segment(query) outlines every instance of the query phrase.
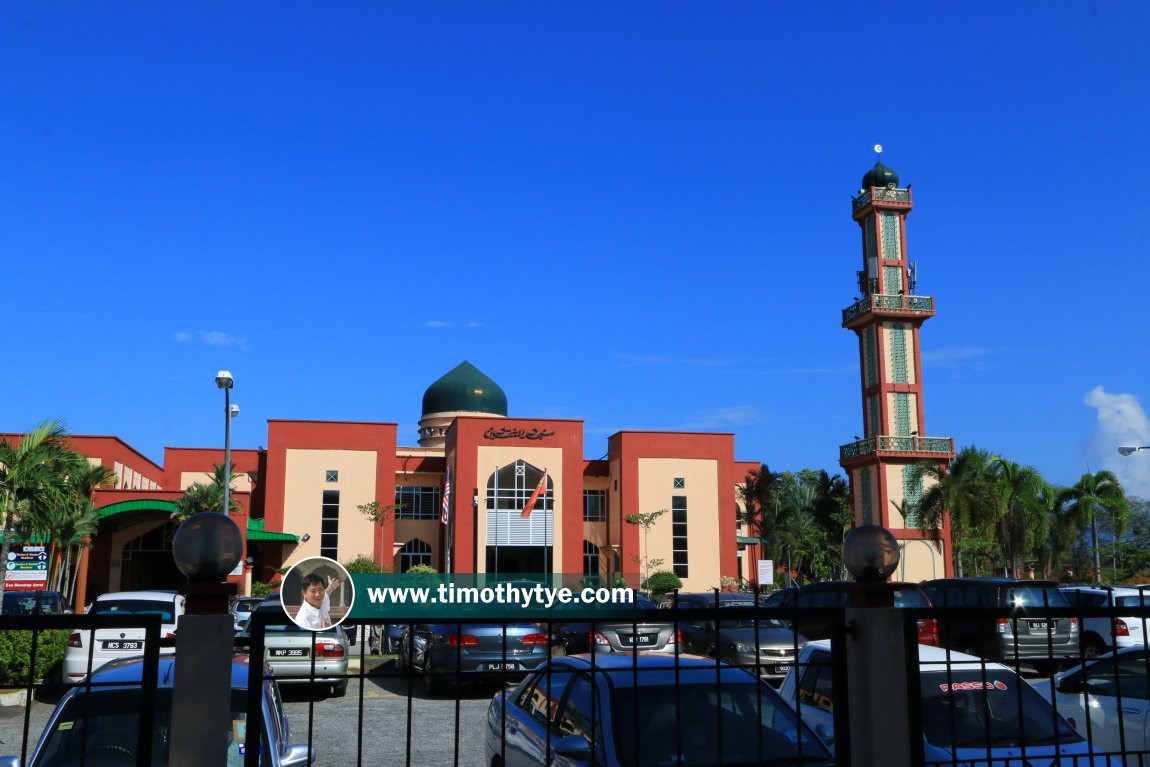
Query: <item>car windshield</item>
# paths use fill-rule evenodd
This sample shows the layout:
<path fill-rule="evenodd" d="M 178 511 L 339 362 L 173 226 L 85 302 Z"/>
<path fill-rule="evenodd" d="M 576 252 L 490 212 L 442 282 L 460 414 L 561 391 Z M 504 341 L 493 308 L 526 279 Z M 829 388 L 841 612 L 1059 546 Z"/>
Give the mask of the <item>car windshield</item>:
<path fill-rule="evenodd" d="M 613 692 L 613 727 L 619 763 L 631 767 L 731 765 L 785 764 L 789 761 L 833 760 L 825 748 L 804 726 L 800 731 L 794 713 L 755 681 L 729 683 L 717 688 L 712 678 L 709 684 L 654 685 L 618 687 Z"/>
<path fill-rule="evenodd" d="M 1018 607 L 1070 607 L 1069 603 L 1062 591 L 1053 586 L 1044 587 L 1040 586 L 1017 586 L 1012 589 L 1011 605 Z"/>
<path fill-rule="evenodd" d="M 899 589 L 894 591 L 894 606 L 901 608 L 930 608 L 931 604 L 922 591 L 916 588 L 910 589 Z"/>
<path fill-rule="evenodd" d="M 94 614 L 108 615 L 113 614 L 159 614 L 163 623 L 170 623 L 174 622 L 173 604 L 166 602 L 160 602 L 153 600 L 110 600 L 96 602 L 91 611 Z"/>
<path fill-rule="evenodd" d="M 1146 594 L 1114 596 L 1114 605 L 1123 607 L 1150 605 L 1150 593 Z"/>
<path fill-rule="evenodd" d="M 30 767 L 52 767 L 75 764 L 104 765 L 136 764 L 142 697 L 140 690 L 122 689 L 94 690 L 74 695 L 67 702 L 47 734 L 39 757 Z M 153 724 L 151 766 L 168 765 L 171 729 L 172 689 L 159 689 L 156 694 L 156 707 Z M 240 746 L 245 735 L 246 711 L 246 690 L 233 689 L 231 693 L 231 727 L 228 733 L 228 764 L 240 757 Z M 270 764 L 265 758 L 260 764 Z"/>
<path fill-rule="evenodd" d="M 266 634 L 333 634 L 342 629 L 336 627 L 316 630 L 301 627 L 292 621 L 281 611 L 268 611 L 272 613 L 265 627 Z M 252 617 L 263 614 L 262 610 L 252 613 Z M 248 629 L 254 628 L 254 624 L 249 618 Z"/>
<path fill-rule="evenodd" d="M 36 607 L 36 598 L 35 594 L 10 593 L 4 593 L 2 608 L 3 614 L 34 614 Z M 42 613 L 46 614 L 54 612 L 57 604 L 57 597 L 53 594 L 40 594 L 40 608 Z"/>
<path fill-rule="evenodd" d="M 1056 743 L 1080 742 L 1081 738 L 1062 718 L 1055 715 L 1051 708 L 1032 687 L 1011 671 L 1004 669 L 987 668 L 984 672 L 978 669 L 925 673 L 921 674 L 922 712 L 925 738 L 936 746 L 959 748 L 976 748 L 1050 745 Z"/>

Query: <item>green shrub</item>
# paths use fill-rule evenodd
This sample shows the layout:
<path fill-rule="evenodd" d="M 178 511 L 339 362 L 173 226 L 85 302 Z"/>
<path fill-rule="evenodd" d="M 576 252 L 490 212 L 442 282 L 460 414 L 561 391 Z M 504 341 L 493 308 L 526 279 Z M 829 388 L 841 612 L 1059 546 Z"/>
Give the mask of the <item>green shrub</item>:
<path fill-rule="evenodd" d="M 407 574 L 438 574 L 439 571 L 435 568 L 429 565 L 421 564 L 416 564 L 407 570 Z"/>
<path fill-rule="evenodd" d="M 351 561 L 343 563 L 344 568 L 350 573 L 378 574 L 387 571 L 387 569 L 378 564 L 372 556 L 361 554 Z"/>
<path fill-rule="evenodd" d="M 682 588 L 682 582 L 673 572 L 667 571 L 660 571 L 650 575 L 645 586 L 651 595 L 652 599 L 657 601 L 668 592 Z"/>
<path fill-rule="evenodd" d="M 64 630 L 44 631 L 35 635 L 36 651 L 36 669 L 31 669 L 31 662 L 34 637 L 34 632 L 27 630 L 0 631 L 0 687 L 24 687 L 33 682 L 42 680 L 51 669 L 62 661 L 66 648 L 68 632 Z"/>
<path fill-rule="evenodd" d="M 278 587 L 257 581 L 252 581 L 251 586 L 251 596 L 263 597 L 278 591 Z"/>

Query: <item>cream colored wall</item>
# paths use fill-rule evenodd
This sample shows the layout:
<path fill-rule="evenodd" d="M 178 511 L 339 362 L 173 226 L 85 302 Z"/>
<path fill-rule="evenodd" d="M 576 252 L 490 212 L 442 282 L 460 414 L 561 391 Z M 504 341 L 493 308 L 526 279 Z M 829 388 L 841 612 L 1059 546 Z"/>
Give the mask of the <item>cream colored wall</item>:
<path fill-rule="evenodd" d="M 689 577 L 682 579 L 684 591 L 697 591 L 720 586 L 719 534 L 734 535 L 734 530 L 720 531 L 715 521 L 720 513 L 715 504 L 718 494 L 718 466 L 715 460 L 697 459 L 640 458 L 638 462 L 638 483 L 639 513 L 648 513 L 664 509 L 668 512 L 660 516 L 647 535 L 639 530 L 640 554 L 649 560 L 662 559 L 663 563 L 650 571 L 673 571 L 671 496 L 685 495 L 687 499 L 688 566 Z M 677 490 L 673 484 L 676 477 L 683 477 L 685 487 Z M 628 570 L 635 565 L 627 561 Z"/>
<path fill-rule="evenodd" d="M 920 540 L 900 541 L 900 562 L 895 577 L 899 580 L 915 583 L 925 580 L 945 577 L 945 568 L 941 553 L 928 541 Z"/>
<path fill-rule="evenodd" d="M 192 485 L 196 483 L 207 485 L 213 481 L 213 475 L 209 472 L 182 472 L 180 475 L 180 490 L 186 490 Z M 250 492 L 252 488 L 253 484 L 249 475 L 245 472 L 237 472 L 232 483 L 232 490 L 239 492 Z"/>
<path fill-rule="evenodd" d="M 298 535 L 311 534 L 308 542 L 300 542 L 290 556 L 289 565 L 311 556 L 320 556 L 322 503 L 323 491 L 340 490 L 339 533 L 336 559 L 344 563 L 360 555 L 373 556 L 376 532 L 370 520 L 358 511 L 357 506 L 377 500 L 386 505 L 395 499 L 375 499 L 377 453 L 372 451 L 326 450 L 296 450 L 287 450 L 285 473 L 284 531 Z M 325 482 L 326 470 L 338 470 L 339 482 Z"/>
<path fill-rule="evenodd" d="M 499 447 L 479 446 L 476 453 L 477 461 L 476 465 L 479 499 L 477 518 L 479 542 L 485 541 L 488 511 L 486 490 L 488 478 L 497 469 L 521 460 L 541 469 L 547 470 L 554 491 L 554 503 L 552 515 L 554 528 L 551 538 L 553 545 L 551 561 L 557 563 L 563 562 L 563 536 L 553 534 L 561 529 L 564 512 L 563 497 L 563 452 L 561 448 L 534 447 Z M 481 553 L 476 564 L 476 572 L 486 572 L 486 551 L 481 542 Z M 580 495 L 580 506 L 573 512 L 582 516 L 582 499 Z M 579 545 L 580 557 L 582 552 L 582 541 Z"/>

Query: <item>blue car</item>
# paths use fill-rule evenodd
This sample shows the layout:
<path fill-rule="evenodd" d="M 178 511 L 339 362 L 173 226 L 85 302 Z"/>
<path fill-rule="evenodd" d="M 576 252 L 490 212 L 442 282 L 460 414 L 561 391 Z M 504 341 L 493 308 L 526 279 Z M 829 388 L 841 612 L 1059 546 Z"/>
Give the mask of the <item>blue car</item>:
<path fill-rule="evenodd" d="M 769 685 L 744 670 L 710 658 L 659 653 L 595 654 L 556 657 L 513 688 L 497 692 L 488 709 L 485 731 L 485 764 L 508 767 L 598 765 L 605 767 L 701 767 L 705 766 L 748 767 L 753 765 L 825 767 L 835 764 L 832 754 Z"/>
<path fill-rule="evenodd" d="M 69 690 L 53 711 L 28 762 L 28 767 L 52 767 L 83 764 L 87 767 L 127 767 L 143 764 L 138 759 L 141 714 L 147 699 L 142 690 L 143 658 L 136 657 L 111 661 L 93 673 L 88 681 Z M 262 692 L 263 744 L 260 767 L 293 767 L 315 763 L 316 752 L 306 744 L 290 743 L 291 733 L 278 688 L 267 667 Z M 173 686 L 176 656 L 166 655 L 160 657 L 151 742 L 151 759 L 147 764 L 157 767 L 168 765 L 171 737 Z M 242 764 L 249 666 L 247 655 L 237 654 L 233 659 L 231 669 L 231 711 L 232 727 L 229 737 L 227 764 Z M 0 767 L 21 767 L 19 756 L 0 757 Z"/>

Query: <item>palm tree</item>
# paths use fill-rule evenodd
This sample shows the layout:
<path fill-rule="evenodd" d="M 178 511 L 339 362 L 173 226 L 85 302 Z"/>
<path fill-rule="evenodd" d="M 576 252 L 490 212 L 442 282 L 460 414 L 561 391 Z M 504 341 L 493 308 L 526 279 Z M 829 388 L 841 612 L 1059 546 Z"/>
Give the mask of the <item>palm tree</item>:
<path fill-rule="evenodd" d="M 1124 530 L 1129 518 L 1129 503 L 1122 487 L 1113 472 L 1102 470 L 1092 474 L 1086 472 L 1073 487 L 1064 489 L 1058 496 L 1059 504 L 1070 518 L 1074 519 L 1079 529 L 1089 527 L 1096 583 L 1102 583 L 1100 553 L 1098 547 L 1098 533 L 1097 516 L 1102 511 L 1108 512 L 1113 519 L 1114 533 L 1119 535 Z"/>
<path fill-rule="evenodd" d="M 65 495 L 59 469 L 64 455 L 70 452 L 66 446 L 67 433 L 63 423 L 58 420 L 50 420 L 39 424 L 14 445 L 4 439 L 0 440 L 0 512 L 3 516 L 3 540 L 0 544 L 0 562 L 7 562 L 14 531 L 18 522 L 31 523 L 37 514 L 43 514 L 59 502 Z M 4 583 L 0 579 L 0 596 L 4 589 Z"/>
<path fill-rule="evenodd" d="M 853 519 L 853 513 L 850 505 L 849 484 L 842 475 L 830 475 L 824 470 L 819 470 L 813 479 L 815 497 L 810 507 L 810 511 L 821 538 L 831 564 L 830 578 L 846 578 L 842 560 L 842 546 Z"/>
<path fill-rule="evenodd" d="M 752 536 L 758 538 L 762 558 L 779 559 L 787 546 L 794 546 L 797 541 L 793 531 L 788 529 L 787 518 L 795 507 L 784 498 L 784 474 L 772 472 L 766 464 L 762 463 L 759 468 L 748 472 L 742 485 L 737 488 L 739 499 L 743 504 L 735 510 L 738 524 L 745 524 Z"/>
<path fill-rule="evenodd" d="M 1018 577 L 1018 556 L 1021 551 L 1025 557 L 1028 529 L 1036 508 L 1036 497 L 1042 486 L 1043 482 L 1037 470 L 1029 466 L 1022 466 L 1012 461 L 999 457 L 992 462 L 992 469 L 998 489 L 997 530 L 1004 557 L 1009 563 L 1011 577 Z"/>
<path fill-rule="evenodd" d="M 38 522 L 40 532 L 52 541 L 52 553 L 50 575 L 58 590 L 62 590 L 65 566 L 70 567 L 73 549 L 78 546 L 86 545 L 86 540 L 97 531 L 98 516 L 94 508 L 92 497 L 96 489 L 114 485 L 115 473 L 106 466 L 89 464 L 87 458 L 77 453 L 70 453 L 67 470 L 67 486 L 70 491 L 55 512 Z"/>
<path fill-rule="evenodd" d="M 223 464 L 214 464 L 211 481 L 207 483 L 194 483 L 185 489 L 183 496 L 176 501 L 177 511 L 174 516 L 179 522 L 194 514 L 205 511 L 216 512 L 222 511 L 225 470 Z M 229 512 L 239 511 L 242 507 L 234 495 L 229 494 Z M 229 478 L 233 482 L 238 475 L 234 470 Z"/>
<path fill-rule="evenodd" d="M 994 511 L 997 504 L 997 490 L 992 471 L 993 456 L 987 451 L 971 446 L 961 449 L 948 468 L 932 462 L 923 462 L 915 465 L 925 491 L 917 505 L 917 521 L 932 542 L 941 550 L 941 536 L 949 513 L 955 573 L 961 578 L 964 573 L 963 552 L 974 532 L 995 516 Z"/>

